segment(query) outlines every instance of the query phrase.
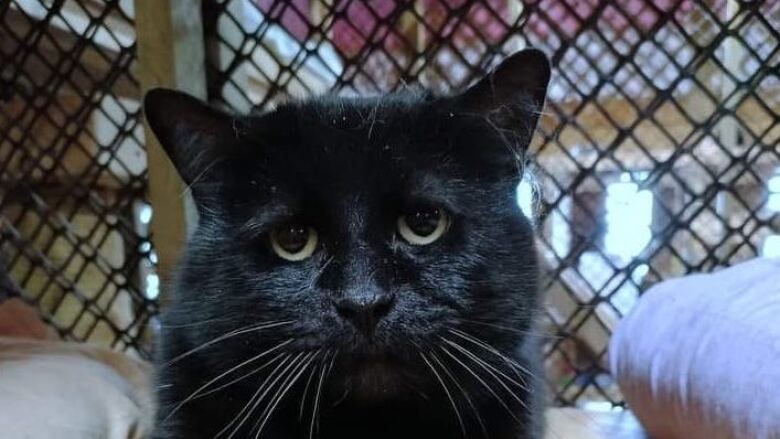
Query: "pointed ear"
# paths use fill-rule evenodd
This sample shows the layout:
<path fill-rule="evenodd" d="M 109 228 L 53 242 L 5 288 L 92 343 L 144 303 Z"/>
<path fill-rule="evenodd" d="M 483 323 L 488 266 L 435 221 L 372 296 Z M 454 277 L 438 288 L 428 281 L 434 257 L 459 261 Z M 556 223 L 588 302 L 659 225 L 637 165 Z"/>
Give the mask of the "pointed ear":
<path fill-rule="evenodd" d="M 238 132 L 235 119 L 228 115 L 211 107 L 197 99 L 184 93 L 168 89 L 156 88 L 147 92 L 144 99 L 144 111 L 150 127 L 187 185 L 191 185 L 196 179 L 200 179 L 220 158 L 223 153 L 221 146 L 235 138 Z"/>
<path fill-rule="evenodd" d="M 545 54 L 538 49 L 527 49 L 516 53 L 503 60 L 495 69 L 456 98 L 458 107 L 466 111 L 486 116 L 492 124 L 501 130 L 513 133 L 521 140 L 520 148 L 527 148 L 543 108 L 551 71 L 550 64 Z"/>

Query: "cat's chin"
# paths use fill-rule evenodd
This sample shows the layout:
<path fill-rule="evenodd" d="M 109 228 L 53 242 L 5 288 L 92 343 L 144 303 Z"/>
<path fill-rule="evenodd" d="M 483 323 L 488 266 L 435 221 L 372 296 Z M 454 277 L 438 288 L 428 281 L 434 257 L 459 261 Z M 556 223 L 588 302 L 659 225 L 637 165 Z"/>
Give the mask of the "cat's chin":
<path fill-rule="evenodd" d="M 347 392 L 347 397 L 362 404 L 379 403 L 404 398 L 409 389 L 407 385 L 409 378 L 402 364 L 385 359 L 369 357 L 357 360 L 348 365 L 343 383 Z"/>

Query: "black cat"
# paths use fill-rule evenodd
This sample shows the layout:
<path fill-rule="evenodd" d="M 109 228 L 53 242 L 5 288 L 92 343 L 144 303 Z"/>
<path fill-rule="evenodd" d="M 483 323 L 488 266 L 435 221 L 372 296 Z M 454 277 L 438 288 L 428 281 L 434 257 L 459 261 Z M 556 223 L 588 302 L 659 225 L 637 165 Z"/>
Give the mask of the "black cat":
<path fill-rule="evenodd" d="M 515 193 L 522 174 L 521 164 L 541 111 L 551 70 L 544 54 L 528 49 L 511 56 L 486 77 L 461 94 L 444 97 L 410 90 L 372 98 L 325 97 L 285 104 L 265 114 L 244 117 L 224 114 L 184 94 L 162 89 L 148 92 L 144 108 L 151 128 L 190 187 L 201 219 L 187 246 L 166 311 L 158 353 L 159 418 L 155 438 L 301 438 L 344 439 L 485 438 L 540 439 L 543 401 L 537 336 L 533 336 L 537 302 L 537 263 L 531 226 L 516 204 Z"/>

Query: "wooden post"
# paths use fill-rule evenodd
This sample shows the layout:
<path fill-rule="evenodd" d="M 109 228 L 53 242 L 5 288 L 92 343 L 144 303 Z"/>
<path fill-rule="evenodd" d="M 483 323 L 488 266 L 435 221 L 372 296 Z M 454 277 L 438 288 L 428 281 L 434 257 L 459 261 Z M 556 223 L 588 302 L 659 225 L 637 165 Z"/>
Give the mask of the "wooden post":
<path fill-rule="evenodd" d="M 747 58 L 746 50 L 739 41 L 738 36 L 728 36 L 724 42 L 723 62 L 726 72 L 719 72 L 722 76 L 722 83 L 721 94 L 718 105 L 729 110 L 736 110 L 739 106 L 739 102 L 744 98 L 746 91 L 738 89 L 738 85 L 727 77 L 729 73 L 739 78 L 744 63 Z M 746 147 L 743 129 L 736 117 L 725 117 L 719 123 L 717 134 L 721 145 L 734 155 L 739 156 L 743 154 Z M 737 196 L 728 191 L 723 191 L 717 194 L 716 212 L 729 226 L 737 226 L 740 219 L 738 213 L 743 211 L 742 202 Z M 726 19 L 730 24 L 729 28 L 736 33 L 745 20 L 745 15 L 741 8 L 740 3 L 736 0 L 727 0 L 726 5 Z M 735 167 L 725 176 L 724 181 L 728 181 L 735 178 L 738 172 L 741 172 L 740 167 Z M 729 252 L 734 250 L 739 243 L 729 240 L 725 251 Z M 762 187 L 755 187 L 752 192 L 762 191 Z M 723 232 L 715 239 L 724 239 Z"/>
<path fill-rule="evenodd" d="M 155 87 L 165 87 L 178 89 L 205 100 L 207 94 L 205 68 L 204 42 L 200 0 L 135 0 L 135 7 L 138 61 L 138 74 L 143 92 Z M 146 125 L 145 136 L 148 162 L 149 184 L 149 199 L 153 209 L 151 228 L 153 240 L 159 259 L 158 269 L 163 280 L 168 280 L 189 230 L 198 221 L 189 193 L 150 129 Z"/>
<path fill-rule="evenodd" d="M 728 72 L 738 78 L 746 57 L 746 51 L 735 36 L 727 36 L 724 45 L 724 66 Z M 740 128 L 737 120 L 727 118 L 720 122 L 721 128 L 719 135 L 721 141 L 731 153 L 738 154 L 743 147 L 740 143 Z M 735 91 L 738 86 L 726 77 L 726 73 L 720 72 L 723 76 L 720 105 L 734 110 L 744 95 L 744 91 Z M 726 4 L 726 17 L 730 24 L 730 28 L 736 32 L 744 22 L 744 13 L 740 19 L 735 19 L 741 12 L 741 7 L 736 0 L 728 0 Z M 734 97 L 728 99 L 733 93 Z"/>

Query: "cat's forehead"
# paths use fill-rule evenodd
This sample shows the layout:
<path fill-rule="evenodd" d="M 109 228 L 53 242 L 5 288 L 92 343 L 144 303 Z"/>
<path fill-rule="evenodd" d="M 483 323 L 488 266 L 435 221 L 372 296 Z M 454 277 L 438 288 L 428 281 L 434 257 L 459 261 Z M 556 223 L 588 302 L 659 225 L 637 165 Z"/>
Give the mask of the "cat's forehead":
<path fill-rule="evenodd" d="M 327 96 L 296 103 L 283 107 L 281 110 L 291 122 L 295 124 L 300 133 L 314 135 L 321 139 L 325 136 L 362 138 L 366 140 L 375 140 L 381 137 L 407 135 L 421 130 L 421 123 L 436 117 L 438 112 L 430 94 L 420 92 L 404 91 L 376 97 L 343 97 Z"/>
<path fill-rule="evenodd" d="M 336 172 L 338 178 L 346 170 L 351 178 L 359 177 L 360 171 L 371 172 L 383 172 L 388 169 L 396 169 L 406 164 L 422 165 L 426 155 L 430 155 L 445 140 L 446 134 L 438 122 L 439 112 L 424 95 L 409 93 L 400 93 L 374 98 L 336 98 L 330 97 L 284 105 L 262 118 L 260 126 L 253 135 L 260 144 L 256 150 L 268 158 L 268 166 L 308 173 Z"/>
<path fill-rule="evenodd" d="M 332 95 L 328 95 L 291 104 L 291 108 L 304 113 L 313 114 L 325 120 L 329 120 L 333 117 L 356 115 L 361 117 L 382 116 L 391 116 L 408 112 L 430 103 L 434 100 L 433 94 L 423 90 L 405 90 L 377 96 L 345 97 Z"/>
<path fill-rule="evenodd" d="M 428 95 L 404 92 L 373 98 L 339 98 L 329 97 L 284 105 L 262 118 L 263 125 L 252 132 L 261 143 L 251 148 L 258 156 L 250 161 L 264 180 L 290 192 L 297 198 L 302 194 L 315 195 L 320 199 L 352 200 L 357 196 L 385 196 L 414 197 L 418 194 L 435 194 L 445 188 L 472 178 L 482 178 L 493 172 L 480 152 L 491 140 L 483 125 L 475 123 L 473 117 L 460 115 L 446 106 L 446 102 Z"/>
<path fill-rule="evenodd" d="M 262 144 L 254 150 L 258 152 L 257 167 L 252 178 L 259 174 L 267 186 L 273 186 L 277 192 L 271 196 L 294 204 L 299 201 L 315 199 L 331 208 L 349 211 L 366 206 L 370 200 L 386 200 L 390 198 L 419 198 L 423 195 L 444 199 L 450 199 L 447 182 L 457 179 L 449 170 L 454 163 L 443 151 L 448 141 L 431 120 L 437 117 L 426 96 L 400 94 L 374 98 L 344 99 L 319 99 L 278 108 L 258 136 L 264 136 Z"/>

